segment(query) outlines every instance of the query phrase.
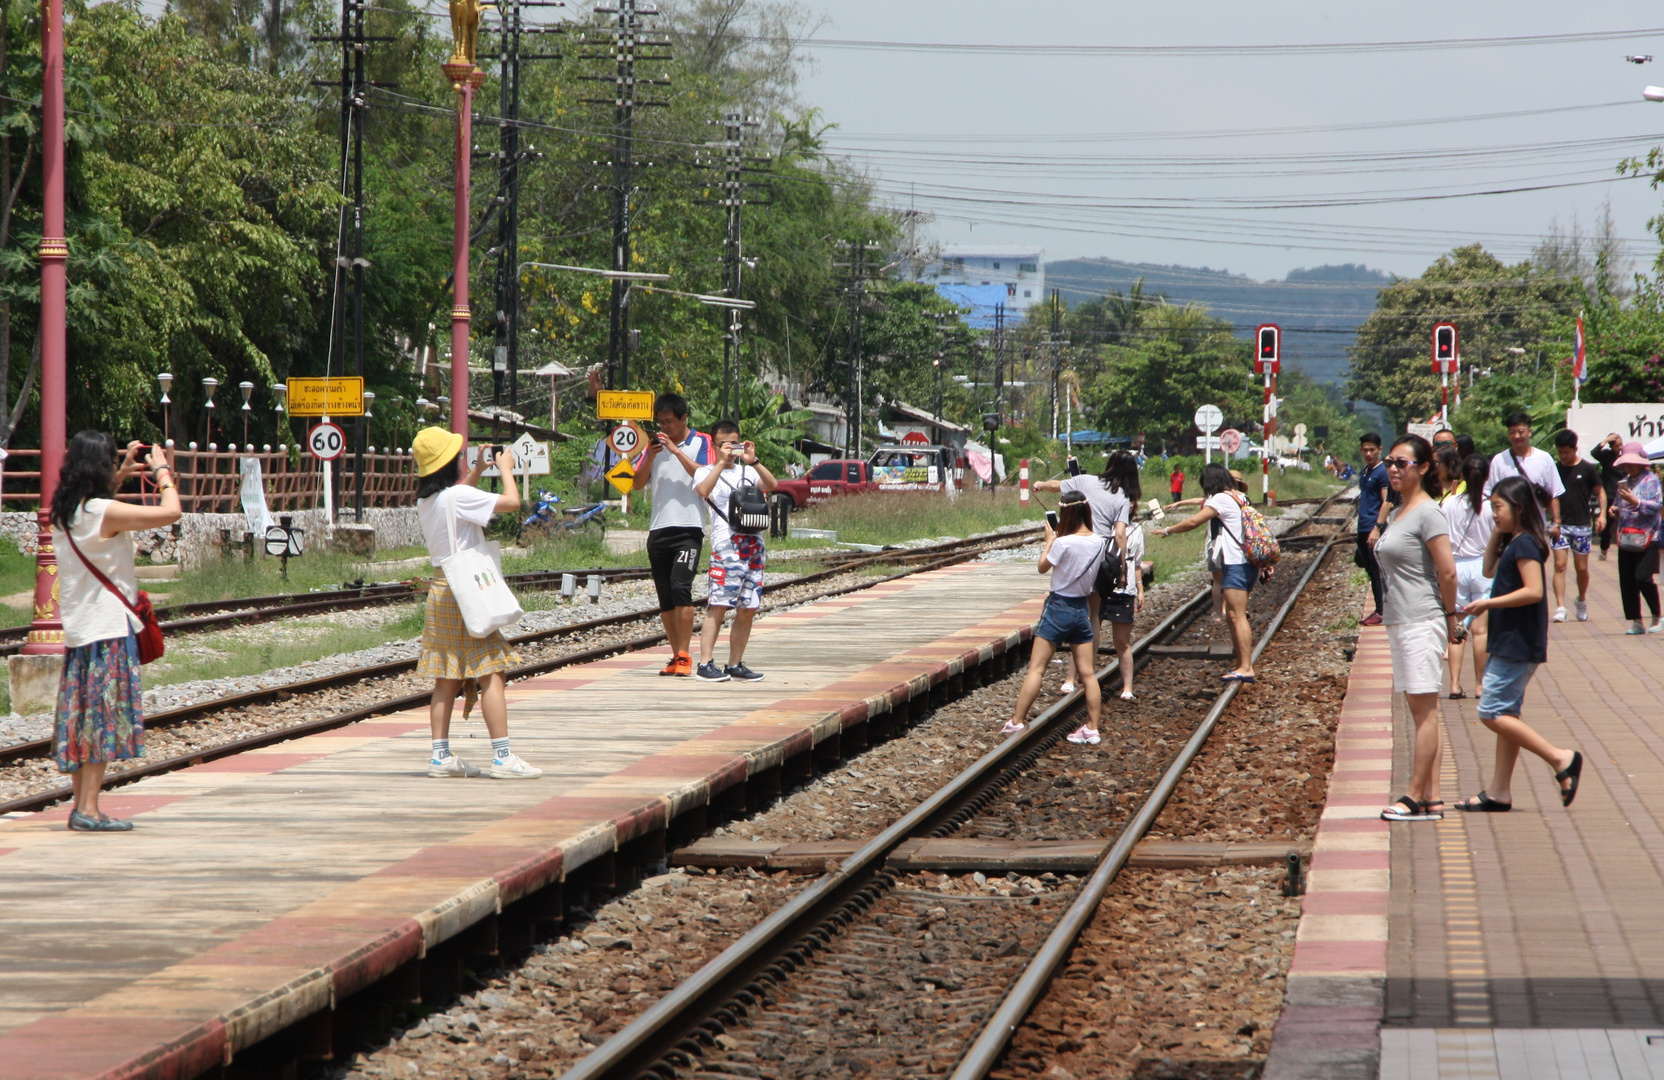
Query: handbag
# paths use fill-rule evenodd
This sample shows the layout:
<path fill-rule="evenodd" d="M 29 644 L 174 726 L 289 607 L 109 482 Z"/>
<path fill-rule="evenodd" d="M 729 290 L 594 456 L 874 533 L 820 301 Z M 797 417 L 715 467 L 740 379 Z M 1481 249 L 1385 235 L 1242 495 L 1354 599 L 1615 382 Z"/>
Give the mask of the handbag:
<path fill-rule="evenodd" d="M 1654 529 L 1644 529 L 1632 526 L 1623 526 L 1618 530 L 1617 541 L 1620 551 L 1639 552 L 1644 552 L 1651 546 L 1654 540 Z"/>
<path fill-rule="evenodd" d="M 135 633 L 140 664 L 145 665 L 164 656 L 165 646 L 161 628 L 148 594 L 142 590 L 136 590 L 137 602 L 131 602 L 81 551 L 69 531 L 65 529 L 64 536 L 85 568 L 139 620 L 141 626 Z"/>
<path fill-rule="evenodd" d="M 446 509 L 446 521 L 451 554 L 438 564 L 456 600 L 468 634 L 476 638 L 484 638 L 503 627 L 517 622 L 525 614 L 502 576 L 500 568 L 500 550 L 497 542 L 489 542 L 461 551 L 457 551 L 455 494 L 454 487 Z"/>

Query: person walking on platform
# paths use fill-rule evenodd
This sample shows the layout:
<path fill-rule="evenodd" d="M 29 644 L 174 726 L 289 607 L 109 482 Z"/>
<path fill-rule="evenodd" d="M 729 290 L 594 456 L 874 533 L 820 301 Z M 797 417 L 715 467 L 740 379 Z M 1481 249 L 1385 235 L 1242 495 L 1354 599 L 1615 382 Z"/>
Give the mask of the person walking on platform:
<path fill-rule="evenodd" d="M 1135 458 L 1128 451 L 1118 450 L 1108 456 L 1102 475 L 1080 474 L 1057 480 L 1042 480 L 1031 485 L 1034 491 L 1063 493 L 1076 492 L 1085 497 L 1091 509 L 1094 531 L 1100 537 L 1115 544 L 1115 550 L 1126 553 L 1128 544 L 1128 529 L 1134 507 L 1141 496 L 1140 480 Z M 1095 630 L 1094 656 L 1101 636 L 1101 620 L 1103 616 L 1103 599 L 1094 590 L 1089 597 L 1090 620 Z M 1065 681 L 1061 689 L 1064 694 L 1073 692 L 1076 674 L 1070 653 L 1066 658 Z"/>
<path fill-rule="evenodd" d="M 1521 748 L 1536 754 L 1554 769 L 1563 805 L 1570 806 L 1577 793 L 1583 761 L 1579 751 L 1555 747 L 1522 720 L 1525 690 L 1539 664 L 1546 662 L 1548 620 L 1545 563 L 1551 548 L 1532 486 L 1521 477 L 1508 477 L 1497 483 L 1490 498 L 1496 526 L 1485 553 L 1485 569 L 1496 581 L 1490 596 L 1473 601 L 1465 609 L 1470 615 L 1488 611 L 1490 659 L 1485 672 L 1477 711 L 1478 717 L 1498 738 L 1490 787 L 1456 804 L 1457 809 L 1472 812 L 1506 812 L 1512 808 L 1511 778 Z"/>
<path fill-rule="evenodd" d="M 1058 530 L 1046 524 L 1043 548 L 1037 564 L 1040 574 L 1051 573 L 1051 585 L 1032 644 L 1029 666 L 1018 696 L 1012 719 L 1001 728 L 1004 735 L 1022 731 L 1041 688 L 1044 674 L 1055 652 L 1064 648 L 1073 654 L 1077 670 L 1086 673 L 1081 681 L 1088 714 L 1087 723 L 1068 736 L 1069 742 L 1096 746 L 1102 740 L 1098 730 L 1102 710 L 1101 691 L 1094 672 L 1093 631 L 1087 604 L 1106 552 L 1105 540 L 1095 533 L 1091 506 L 1083 494 L 1069 491 L 1058 500 Z"/>
<path fill-rule="evenodd" d="M 700 641 L 700 661 L 695 678 L 708 682 L 761 682 L 764 676 L 744 665 L 744 655 L 761 595 L 766 560 L 763 533 L 747 531 L 732 519 L 734 496 L 747 486 L 755 486 L 764 497 L 775 490 L 777 478 L 757 459 L 754 443 L 741 441 L 738 426 L 733 420 L 722 420 L 714 427 L 715 464 L 701 467 L 694 474 L 694 493 L 711 507 L 711 557 L 706 615 Z M 735 613 L 729 640 L 729 664 L 722 668 L 715 663 L 715 646 L 725 618 L 730 609 Z"/>
<path fill-rule="evenodd" d="M 1225 606 L 1236 659 L 1236 669 L 1222 677 L 1225 681 L 1256 682 L 1256 676 L 1252 664 L 1252 637 L 1246 613 L 1249 594 L 1259 578 L 1259 571 L 1247 561 L 1242 549 L 1243 527 L 1242 508 L 1246 501 L 1223 464 L 1214 463 L 1204 466 L 1199 483 L 1207 499 L 1198 513 L 1172 526 L 1152 530 L 1156 536 L 1165 537 L 1209 524 L 1208 561 L 1211 569 L 1217 566 L 1220 572 Z"/>
<path fill-rule="evenodd" d="M 1484 569 L 1485 550 L 1494 529 L 1494 519 L 1489 500 L 1482 494 L 1489 467 L 1489 461 L 1481 455 L 1470 455 L 1463 464 L 1460 494 L 1446 496 L 1440 504 L 1446 518 L 1457 577 L 1457 605 L 1460 609 L 1474 600 L 1490 595 L 1492 584 Z M 1455 700 L 1468 697 L 1460 684 L 1464 642 L 1454 635 L 1446 651 L 1449 673 L 1449 698 Z M 1469 628 L 1468 638 L 1472 645 L 1476 692 L 1482 681 L 1487 659 L 1485 622 L 1477 622 Z"/>
<path fill-rule="evenodd" d="M 1624 475 L 1616 487 L 1617 499 L 1608 514 L 1617 518 L 1618 574 L 1624 617 L 1631 622 L 1627 634 L 1658 633 L 1664 630 L 1664 619 L 1660 619 L 1660 600 L 1658 586 L 1654 579 L 1659 567 L 1660 508 L 1664 505 L 1659 478 L 1653 473 L 1638 441 L 1623 444 L 1623 452 L 1614 462 Z M 1650 628 L 1641 622 L 1641 602 L 1644 598 L 1654 620 Z"/>
<path fill-rule="evenodd" d="M 647 553 L 660 609 L 660 616 L 673 656 L 660 674 L 664 676 L 692 677 L 691 639 L 694 616 L 692 589 L 704 540 L 707 516 L 704 502 L 693 492 L 693 472 L 714 462 L 710 436 L 693 430 L 688 423 L 688 404 L 682 394 L 664 393 L 655 398 L 655 420 L 659 429 L 636 469 L 634 484 L 650 488 L 651 512 L 647 542 Z M 677 466 L 661 460 L 666 457 L 675 458 Z"/>
<path fill-rule="evenodd" d="M 465 695 L 465 717 L 476 691 L 494 755 L 486 772 L 492 779 L 535 779 L 543 773 L 512 753 L 507 727 L 505 671 L 519 659 L 497 629 L 481 639 L 471 635 L 443 574 L 435 574 L 428 593 L 416 676 L 435 680 L 430 706 L 432 753 L 427 775 L 439 778 L 477 777 L 482 772 L 452 752 L 448 738 L 456 697 Z M 500 495 L 476 487 L 488 460 L 484 451 L 464 475 L 460 469 L 464 435 L 429 426 L 418 433 L 411 444 L 418 478 L 417 501 L 418 517 L 432 564 L 437 568 L 453 554 L 452 536 L 458 553 L 485 544 L 483 528 L 495 514 L 517 512 L 520 502 L 516 484 L 506 482 Z M 505 448 L 494 461 L 503 477 L 513 476 L 514 456 Z"/>
<path fill-rule="evenodd" d="M 1616 502 L 1616 485 L 1625 474 L 1614 464 L 1623 451 L 1623 441 L 1617 433 L 1611 433 L 1590 451 L 1590 455 L 1599 466 L 1608 512 L 1597 522 L 1601 561 L 1608 561 L 1608 554 L 1616 529 L 1616 515 L 1609 512 Z"/>
<path fill-rule="evenodd" d="M 108 762 L 143 756 L 144 736 L 136 617 L 129 609 L 138 599 L 133 532 L 169 526 L 182 516 L 173 470 L 160 449 L 151 445 L 145 460 L 160 497 L 155 507 L 116 502 L 119 486 L 142 469 L 135 462 L 142 443 L 130 442 L 117 467 L 114 441 L 101 431 L 85 430 L 69 443 L 50 508 L 53 550 L 57 553 L 58 589 L 66 651 L 54 713 L 54 747 L 58 771 L 71 774 L 75 801 L 67 825 L 73 831 L 129 831 L 133 823 L 102 814 L 98 797 Z"/>
<path fill-rule="evenodd" d="M 1564 601 L 1568 555 L 1574 567 L 1578 594 L 1574 603 L 1577 622 L 1588 622 L 1587 595 L 1590 578 L 1589 560 L 1595 523 L 1604 520 L 1608 505 L 1597 467 L 1579 457 L 1577 433 L 1562 428 L 1554 437 L 1557 459 L 1556 467 L 1564 493 L 1560 501 L 1561 529 L 1558 537 L 1552 542 L 1554 559 L 1553 584 L 1555 608 L 1550 621 L 1563 622 L 1567 619 Z"/>
<path fill-rule="evenodd" d="M 1485 489 L 1487 497 L 1499 481 L 1509 476 L 1521 476 L 1532 484 L 1545 517 L 1551 542 L 1558 542 L 1562 523 L 1561 497 L 1565 492 L 1554 458 L 1531 445 L 1532 428 L 1529 414 L 1515 411 L 1505 419 L 1509 447 L 1493 456 Z"/>
<path fill-rule="evenodd" d="M 1357 503 L 1358 518 L 1354 565 L 1364 570 L 1369 578 L 1375 608 L 1361 621 L 1364 626 L 1382 625 L 1383 589 L 1381 572 L 1374 553 L 1375 531 L 1389 488 L 1387 469 L 1380 461 L 1382 440 L 1379 434 L 1370 431 L 1360 438 L 1360 451 L 1364 465 L 1359 481 L 1360 492 Z"/>
<path fill-rule="evenodd" d="M 1443 800 L 1438 797 L 1439 730 L 1435 710 L 1449 640 L 1455 635 L 1457 577 L 1447 521 L 1440 505 L 1431 444 L 1412 434 L 1394 443 L 1385 462 L 1393 490 L 1401 497 L 1400 505 L 1377 527 L 1379 536 L 1374 549 L 1384 580 L 1386 602 L 1383 615 L 1391 653 L 1394 689 L 1405 693 L 1415 726 L 1409 791 L 1379 815 L 1389 821 L 1435 820 L 1443 817 Z"/>

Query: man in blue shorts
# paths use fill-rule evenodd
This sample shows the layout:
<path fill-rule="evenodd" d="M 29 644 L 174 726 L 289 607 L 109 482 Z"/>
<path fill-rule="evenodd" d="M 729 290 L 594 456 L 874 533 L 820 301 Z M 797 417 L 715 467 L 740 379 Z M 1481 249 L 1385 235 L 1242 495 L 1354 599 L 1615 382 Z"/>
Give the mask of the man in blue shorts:
<path fill-rule="evenodd" d="M 1588 621 L 1587 592 L 1590 578 L 1588 564 L 1596 521 L 1605 521 L 1607 509 L 1607 496 L 1597 466 L 1579 457 L 1576 432 L 1562 429 L 1554 437 L 1557 458 L 1556 467 L 1564 492 L 1559 501 L 1561 513 L 1561 530 L 1552 541 L 1554 559 L 1553 586 L 1556 607 L 1551 618 L 1555 622 L 1565 622 L 1567 613 L 1563 603 L 1568 555 L 1574 563 L 1578 594 L 1575 604 L 1577 621 Z"/>
<path fill-rule="evenodd" d="M 765 677 L 747 667 L 742 660 L 760 600 L 765 564 L 763 534 L 734 531 L 729 520 L 730 501 L 737 490 L 750 482 L 766 495 L 776 488 L 776 478 L 757 459 L 754 443 L 740 441 L 738 427 L 732 420 L 721 420 L 713 430 L 716 463 L 699 468 L 694 474 L 694 490 L 711 511 L 711 554 L 706 616 L 700 640 L 700 662 L 694 678 L 708 682 L 738 681 L 757 682 Z M 729 664 L 725 668 L 715 664 L 715 646 L 728 610 L 734 610 L 734 622 L 730 634 Z"/>

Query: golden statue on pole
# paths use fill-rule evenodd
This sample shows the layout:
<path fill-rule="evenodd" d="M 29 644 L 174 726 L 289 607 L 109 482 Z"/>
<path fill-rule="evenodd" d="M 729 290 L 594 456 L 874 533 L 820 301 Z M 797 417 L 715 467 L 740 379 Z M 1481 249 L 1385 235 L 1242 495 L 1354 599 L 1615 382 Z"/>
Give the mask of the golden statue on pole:
<path fill-rule="evenodd" d="M 473 69 L 476 65 L 478 29 L 482 10 L 490 5 L 479 0 L 449 0 L 449 9 L 454 45 L 452 56 L 445 66 L 448 70 L 452 67 Z"/>

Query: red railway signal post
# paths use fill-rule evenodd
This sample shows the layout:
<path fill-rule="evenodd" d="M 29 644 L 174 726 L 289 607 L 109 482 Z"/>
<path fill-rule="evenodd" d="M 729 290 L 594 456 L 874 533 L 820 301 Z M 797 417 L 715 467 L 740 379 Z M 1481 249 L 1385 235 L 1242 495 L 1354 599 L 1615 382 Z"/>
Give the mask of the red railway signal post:
<path fill-rule="evenodd" d="M 1266 506 L 1275 506 L 1275 494 L 1269 483 L 1269 457 L 1272 452 L 1277 424 L 1276 380 L 1280 372 L 1280 327 L 1276 324 L 1261 324 L 1256 331 L 1254 371 L 1264 377 L 1264 396 L 1262 462 L 1262 499 Z"/>
<path fill-rule="evenodd" d="M 1457 326 L 1446 321 L 1435 325 L 1432 335 L 1432 371 L 1441 377 L 1441 402 L 1440 425 L 1448 427 L 1448 418 L 1450 387 L 1453 377 L 1459 376 L 1459 350 Z"/>

